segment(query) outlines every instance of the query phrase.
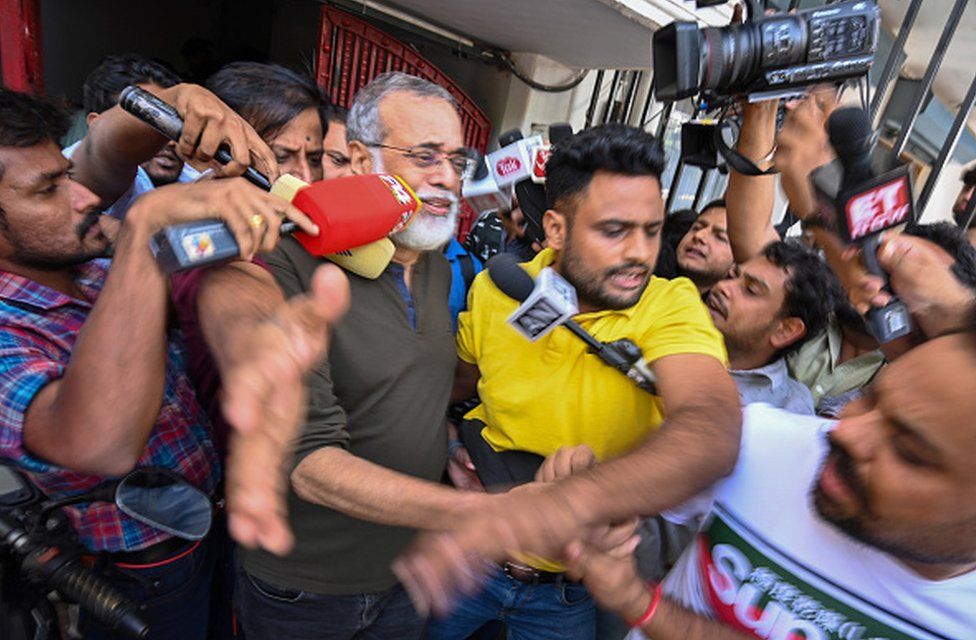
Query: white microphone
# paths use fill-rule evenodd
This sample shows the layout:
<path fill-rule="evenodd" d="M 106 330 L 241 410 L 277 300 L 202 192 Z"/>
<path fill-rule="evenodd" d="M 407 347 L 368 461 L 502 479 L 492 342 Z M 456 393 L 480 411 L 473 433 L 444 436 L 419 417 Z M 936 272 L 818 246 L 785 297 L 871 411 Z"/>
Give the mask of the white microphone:
<path fill-rule="evenodd" d="M 488 164 L 492 177 L 499 188 L 509 187 L 519 182 L 532 179 L 536 148 L 544 146 L 542 137 L 537 135 L 529 138 L 521 138 L 487 155 Z"/>
<path fill-rule="evenodd" d="M 550 267 L 546 267 L 540 273 L 530 294 L 507 319 L 508 324 L 530 341 L 535 341 L 547 334 L 579 312 L 575 288 Z"/>
<path fill-rule="evenodd" d="M 512 206 L 512 191 L 511 187 L 502 189 L 498 186 L 489 170 L 486 158 L 479 155 L 478 159 L 480 161 L 474 175 L 464 181 L 462 188 L 462 196 L 479 217 L 490 211 L 503 212 L 511 210 Z"/>

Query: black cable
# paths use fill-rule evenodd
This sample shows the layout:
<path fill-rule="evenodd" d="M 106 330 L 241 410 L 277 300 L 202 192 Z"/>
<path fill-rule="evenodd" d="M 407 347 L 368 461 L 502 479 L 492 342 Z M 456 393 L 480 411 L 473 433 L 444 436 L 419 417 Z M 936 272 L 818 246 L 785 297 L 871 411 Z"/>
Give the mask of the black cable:
<path fill-rule="evenodd" d="M 561 85 L 551 85 L 538 82 L 527 76 L 518 69 L 508 53 L 499 51 L 494 53 L 518 79 L 532 88 L 543 92 L 556 93 L 568 91 L 576 87 L 584 80 L 590 69 L 582 69 L 578 75 L 570 81 Z"/>

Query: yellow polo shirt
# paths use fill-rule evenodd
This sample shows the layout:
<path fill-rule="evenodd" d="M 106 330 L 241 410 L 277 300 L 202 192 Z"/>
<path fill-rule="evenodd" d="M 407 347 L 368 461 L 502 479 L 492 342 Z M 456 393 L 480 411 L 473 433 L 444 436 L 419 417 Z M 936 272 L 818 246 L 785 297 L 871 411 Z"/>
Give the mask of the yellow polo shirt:
<path fill-rule="evenodd" d="M 468 295 L 468 311 L 459 314 L 457 342 L 459 358 L 480 368 L 478 390 L 482 403 L 465 416 L 486 423 L 481 435 L 496 451 L 517 450 L 549 456 L 562 446 L 590 445 L 600 460 L 624 454 L 640 443 L 664 421 L 662 400 L 638 388 L 632 381 L 588 351 L 585 343 L 562 326 L 532 343 L 505 322 L 519 304 L 501 292 L 484 271 L 475 280 Z M 714 326 L 693 284 L 685 278 L 670 280 L 653 277 L 636 305 L 622 310 L 606 310 L 576 315 L 574 319 L 601 342 L 629 338 L 641 348 L 648 363 L 673 354 L 705 354 L 727 363 L 723 338 Z M 533 277 L 554 261 L 555 252 L 547 248 L 523 266 Z"/>

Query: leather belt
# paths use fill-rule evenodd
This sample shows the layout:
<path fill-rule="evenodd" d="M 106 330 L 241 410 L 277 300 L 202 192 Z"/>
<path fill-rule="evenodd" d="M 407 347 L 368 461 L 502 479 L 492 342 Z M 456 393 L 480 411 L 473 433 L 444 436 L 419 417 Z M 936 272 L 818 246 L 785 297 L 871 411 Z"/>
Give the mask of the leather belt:
<path fill-rule="evenodd" d="M 188 550 L 198 543 L 175 537 L 171 537 L 158 543 L 139 550 L 114 552 L 107 554 L 109 560 L 116 564 L 131 565 L 149 565 L 161 563 Z"/>
<path fill-rule="evenodd" d="M 563 582 L 573 582 L 566 577 L 565 573 L 559 572 L 549 572 L 540 570 L 530 566 L 519 563 L 509 561 L 504 563 L 502 566 L 503 573 L 510 578 L 519 582 L 532 585 L 543 584 L 549 584 Z"/>

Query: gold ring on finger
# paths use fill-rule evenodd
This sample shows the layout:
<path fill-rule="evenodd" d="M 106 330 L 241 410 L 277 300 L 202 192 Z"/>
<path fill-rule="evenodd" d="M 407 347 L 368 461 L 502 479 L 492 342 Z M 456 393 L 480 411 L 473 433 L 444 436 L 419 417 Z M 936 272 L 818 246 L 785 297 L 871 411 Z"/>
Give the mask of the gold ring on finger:
<path fill-rule="evenodd" d="M 248 222 L 251 227 L 255 229 L 261 227 L 265 223 L 265 219 L 263 215 L 259 213 L 256 213 L 249 218 Z"/>

